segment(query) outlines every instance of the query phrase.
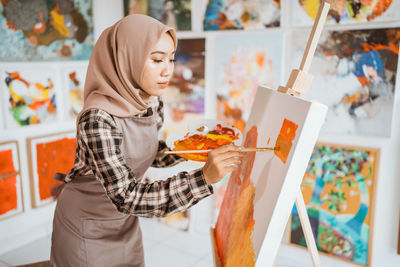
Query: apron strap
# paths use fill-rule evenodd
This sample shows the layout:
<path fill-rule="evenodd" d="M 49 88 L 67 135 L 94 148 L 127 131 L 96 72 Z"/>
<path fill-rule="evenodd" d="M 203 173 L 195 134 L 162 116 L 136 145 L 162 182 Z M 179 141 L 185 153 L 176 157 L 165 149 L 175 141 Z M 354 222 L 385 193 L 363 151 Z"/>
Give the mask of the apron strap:
<path fill-rule="evenodd" d="M 57 180 L 58 181 L 64 182 L 65 184 L 65 180 L 66 174 L 60 173 L 58 173 L 58 172 L 54 174 L 53 179 Z"/>

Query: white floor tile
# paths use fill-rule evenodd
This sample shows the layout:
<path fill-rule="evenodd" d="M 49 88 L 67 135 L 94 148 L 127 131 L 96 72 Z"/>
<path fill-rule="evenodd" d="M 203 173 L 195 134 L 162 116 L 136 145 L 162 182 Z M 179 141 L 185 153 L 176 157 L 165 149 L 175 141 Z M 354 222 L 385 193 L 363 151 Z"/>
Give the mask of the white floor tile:
<path fill-rule="evenodd" d="M 140 225 L 142 232 L 143 238 L 155 241 L 158 243 L 174 235 L 179 230 L 173 229 L 173 228 L 156 221 L 155 219 L 146 219 L 140 218 Z"/>
<path fill-rule="evenodd" d="M 161 243 L 170 247 L 184 252 L 197 258 L 202 258 L 211 253 L 211 242 L 208 236 L 192 232 L 177 232 L 176 234 L 165 240 L 161 242 Z"/>
<path fill-rule="evenodd" d="M 35 241 L 25 245 L 17 249 L 4 254 L 0 256 L 0 260 L 12 266 L 28 264 L 37 262 L 46 261 L 50 260 L 50 255 L 51 241 L 48 236 Z"/>
<path fill-rule="evenodd" d="M 145 266 L 148 267 L 185 267 L 192 266 L 192 263 L 197 261 L 196 258 L 183 252 L 176 249 L 163 244 L 159 244 L 150 249 L 145 250 Z"/>
<path fill-rule="evenodd" d="M 5 262 L 0 259 L 0 267 L 9 267 L 11 266 L 5 263 Z"/>

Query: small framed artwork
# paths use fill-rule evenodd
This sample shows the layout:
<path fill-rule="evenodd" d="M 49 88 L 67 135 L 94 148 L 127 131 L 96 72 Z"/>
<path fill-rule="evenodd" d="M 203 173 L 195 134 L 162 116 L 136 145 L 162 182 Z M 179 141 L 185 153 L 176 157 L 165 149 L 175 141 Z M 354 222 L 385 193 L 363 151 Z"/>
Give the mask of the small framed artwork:
<path fill-rule="evenodd" d="M 64 99 L 66 99 L 65 104 L 66 118 L 71 120 L 75 119 L 81 110 L 83 106 L 83 98 L 84 86 L 86 75 L 87 67 L 88 65 L 86 61 L 84 63 L 77 65 L 70 66 L 66 67 L 61 70 L 62 80 L 62 88 Z"/>
<path fill-rule="evenodd" d="M 15 141 L 0 143 L 0 220 L 4 219 L 19 213 L 23 212 L 23 203 L 21 181 L 20 167 L 20 163 L 18 147 L 18 143 Z"/>
<path fill-rule="evenodd" d="M 375 148 L 356 147 L 344 145 L 318 143 L 315 147 L 305 174 L 301 187 L 312 229 L 319 251 L 328 256 L 362 266 L 370 266 L 372 246 L 375 194 L 377 183 L 377 173 L 379 158 L 379 150 Z M 294 245 L 306 248 L 306 243 L 296 207 L 293 207 L 288 236 L 288 243 Z"/>
<path fill-rule="evenodd" d="M 62 183 L 53 179 L 55 172 L 66 173 L 73 167 L 76 145 L 75 132 L 68 132 L 51 135 L 29 138 L 27 144 L 30 169 L 32 205 L 35 208 L 39 207 L 54 201 L 54 192 L 58 186 Z"/>
<path fill-rule="evenodd" d="M 50 65 L 42 63 L 25 64 L 19 63 L 7 64 L 2 65 L 0 76 L 1 78 L 0 88 L 2 92 L 1 104 L 5 117 L 6 128 L 13 128 L 57 121 L 58 111 L 57 95 L 59 83 L 59 74 L 57 69 L 51 68 Z"/>

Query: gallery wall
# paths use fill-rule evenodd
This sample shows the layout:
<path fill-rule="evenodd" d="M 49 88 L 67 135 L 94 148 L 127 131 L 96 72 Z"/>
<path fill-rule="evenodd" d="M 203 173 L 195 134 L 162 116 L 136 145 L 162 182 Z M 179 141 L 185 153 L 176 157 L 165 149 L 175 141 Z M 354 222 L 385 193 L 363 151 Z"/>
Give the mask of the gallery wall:
<path fill-rule="evenodd" d="M 176 111 L 177 102 L 167 100 L 166 111 L 166 124 L 162 138 L 175 131 L 184 131 L 187 124 L 201 117 L 222 119 L 233 124 L 239 128 L 243 126 L 250 109 L 245 107 L 252 101 L 253 87 L 260 83 L 273 88 L 285 84 L 292 69 L 298 67 L 312 21 L 296 1 L 281 1 L 280 26 L 256 29 L 203 31 L 203 20 L 208 0 L 192 0 L 191 31 L 179 31 L 178 36 L 182 43 L 195 44 L 198 50 L 188 52 L 182 45 L 182 53 L 190 55 L 192 62 L 201 62 L 205 66 L 193 65 L 189 83 L 200 92 L 189 100 L 199 100 L 203 105 L 201 112 L 184 110 L 184 120 L 173 119 L 183 114 Z M 369 245 L 371 249 L 363 252 L 371 266 L 400 266 L 400 257 L 397 252 L 400 206 L 400 165 L 400 149 L 399 82 L 393 83 L 395 94 L 376 106 L 350 109 L 339 101 L 347 93 L 360 84 L 359 76 L 342 67 L 343 61 L 332 55 L 340 49 L 329 45 L 334 36 L 327 31 L 350 31 L 353 36 L 371 34 L 375 29 L 390 28 L 400 28 L 400 17 L 392 9 L 388 9 L 388 19 L 383 21 L 384 16 L 362 22 L 328 23 L 321 38 L 321 43 L 325 43 L 325 50 L 318 50 L 309 73 L 316 76 L 308 97 L 325 103 L 335 112 L 328 116 L 327 127 L 320 135 L 319 142 L 357 151 L 375 151 L 373 183 L 370 188 L 369 225 Z M 0 143 L 14 141 L 18 143 L 19 164 L 14 171 L 19 172 L 21 205 L 16 213 L 0 219 L 0 254 L 51 233 L 52 216 L 55 205 L 54 201 L 39 200 L 35 191 L 35 171 L 32 165 L 37 154 L 34 144 L 51 141 L 55 133 L 58 141 L 73 137 L 75 123 L 68 100 L 69 96 L 64 90 L 71 82 L 68 75 L 76 71 L 76 78 L 82 80 L 88 60 L 48 60 L 43 61 L 25 62 L 0 61 L 1 92 Z M 6 106 L 8 97 L 4 84 L 7 72 L 27 69 L 28 78 L 37 76 L 41 73 L 51 73 L 57 99 L 57 112 L 47 123 L 18 127 L 13 123 Z M 93 41 L 97 39 L 104 29 L 123 17 L 124 11 L 123 1 L 93 0 Z M 300 266 L 311 265 L 311 260 L 306 250 L 291 244 L 284 237 L 279 255 Z M 322 255 L 323 266 L 355 266 L 343 257 Z M 355 124 L 352 118 L 365 116 L 362 110 L 374 111 L 378 107 L 385 107 L 384 115 Z M 241 92 L 241 98 L 234 98 L 235 94 L 228 84 L 247 89 L 246 93 Z M 400 8 L 399 0 L 393 0 L 393 7 Z M 398 64 L 398 49 L 397 56 L 384 54 L 379 56 L 394 57 Z M 177 79 L 172 85 L 176 87 L 182 86 Z M 394 75 L 400 78 L 400 72 L 398 67 Z M 365 53 L 367 58 L 376 55 Z M 188 99 L 183 99 L 180 104 L 185 104 Z M 231 113 L 227 112 L 227 106 L 231 109 Z M 268 18 L 275 18 L 272 13 Z M 377 66 L 375 74 L 379 75 Z M 46 84 L 46 78 L 41 83 Z M 156 170 L 151 171 L 160 175 Z M 349 116 L 352 111 L 355 115 Z"/>

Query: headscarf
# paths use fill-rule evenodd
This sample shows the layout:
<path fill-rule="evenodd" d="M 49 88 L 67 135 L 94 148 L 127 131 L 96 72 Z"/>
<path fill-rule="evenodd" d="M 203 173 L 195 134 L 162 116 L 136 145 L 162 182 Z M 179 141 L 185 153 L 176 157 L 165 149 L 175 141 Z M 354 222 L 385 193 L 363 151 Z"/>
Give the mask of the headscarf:
<path fill-rule="evenodd" d="M 91 55 L 86 77 L 84 89 L 84 105 L 80 114 L 83 114 L 86 110 L 95 108 L 103 110 L 112 115 L 119 117 L 129 117 L 141 113 L 149 107 L 151 96 L 141 89 L 144 66 L 145 62 L 153 48 L 165 33 L 170 33 L 176 49 L 177 43 L 174 29 L 165 25 L 153 18 L 145 15 L 137 14 L 133 14 L 125 17 L 103 32 L 95 45 Z M 79 122 L 79 115 L 77 119 Z"/>

